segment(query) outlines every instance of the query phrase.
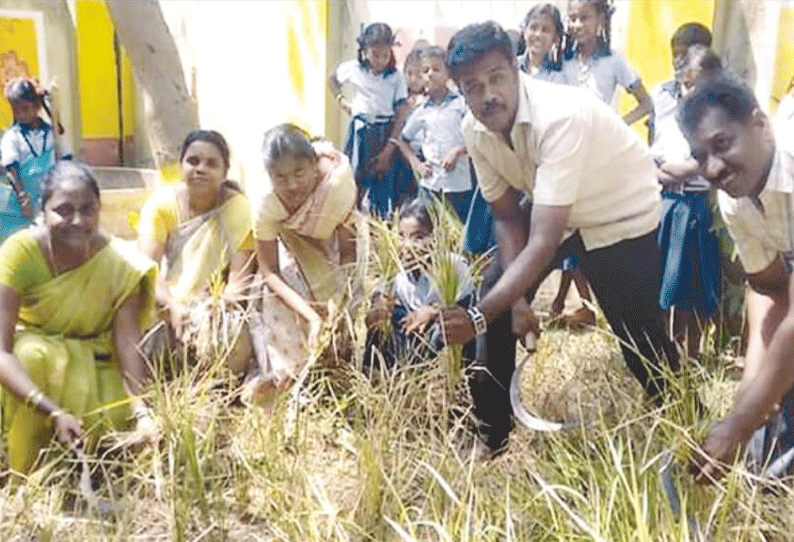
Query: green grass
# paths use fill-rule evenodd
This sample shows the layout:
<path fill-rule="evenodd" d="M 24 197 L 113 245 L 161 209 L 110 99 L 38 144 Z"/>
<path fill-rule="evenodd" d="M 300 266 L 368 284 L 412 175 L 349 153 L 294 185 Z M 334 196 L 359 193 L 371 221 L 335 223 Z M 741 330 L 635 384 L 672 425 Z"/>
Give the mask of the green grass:
<path fill-rule="evenodd" d="M 312 369 L 299 390 L 292 389 L 269 409 L 236 407 L 230 378 L 219 364 L 200 373 L 187 371 L 170 381 L 155 383 L 150 400 L 163 428 L 163 439 L 157 446 L 88 458 L 104 474 L 96 496 L 125 505 L 122 511 L 103 515 L 83 507 L 79 489 L 79 463 L 56 457 L 22 486 L 0 487 L 0 540 L 80 541 L 101 540 L 472 541 L 599 540 L 632 542 L 698 539 L 684 518 L 673 517 L 661 487 L 658 458 L 665 448 L 673 451 L 675 476 L 685 510 L 713 540 L 794 540 L 794 496 L 789 485 L 776 485 L 777 494 L 762 493 L 739 465 L 718 487 L 694 487 L 685 473 L 686 458 L 711 421 L 726 411 L 735 388 L 736 375 L 725 369 L 721 356 L 711 356 L 700 366 L 690 364 L 679 402 L 664 410 L 651 409 L 624 365 L 615 339 L 605 332 L 573 333 L 550 329 L 541 336 L 532 366 L 525 372 L 522 388 L 527 405 L 548 418 L 586 421 L 587 426 L 561 434 L 539 434 L 517 428 L 505 453 L 488 463 L 471 457 L 468 399 L 459 385 L 450 390 L 449 368 L 454 366 L 454 352 L 422 366 L 404 368 L 369 381 L 353 365 Z M 387 248 L 371 260 L 369 285 L 396 268 Z M 709 408 L 708 420 L 697 421 L 683 389 L 696 388 Z M 443 241 L 454 248 L 460 237 Z M 542 291 L 538 304 L 549 301 Z M 393 236 L 385 227 L 377 234 Z"/>

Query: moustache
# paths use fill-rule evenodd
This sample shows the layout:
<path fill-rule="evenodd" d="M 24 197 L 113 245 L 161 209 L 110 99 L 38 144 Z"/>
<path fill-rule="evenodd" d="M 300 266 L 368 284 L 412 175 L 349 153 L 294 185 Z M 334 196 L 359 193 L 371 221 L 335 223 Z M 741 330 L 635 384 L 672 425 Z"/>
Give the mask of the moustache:
<path fill-rule="evenodd" d="M 489 115 L 501 109 L 505 109 L 506 107 L 505 105 L 497 101 L 492 101 L 490 102 L 486 102 L 484 105 L 483 111 L 485 115 Z"/>

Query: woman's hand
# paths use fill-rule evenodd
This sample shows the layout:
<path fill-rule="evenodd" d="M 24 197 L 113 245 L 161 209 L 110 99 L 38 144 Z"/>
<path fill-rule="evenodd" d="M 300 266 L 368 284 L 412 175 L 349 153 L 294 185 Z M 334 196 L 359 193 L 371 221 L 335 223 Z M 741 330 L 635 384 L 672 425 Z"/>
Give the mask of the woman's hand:
<path fill-rule="evenodd" d="M 145 443 L 153 443 L 158 441 L 160 437 L 160 432 L 158 424 L 149 408 L 147 407 L 136 412 L 135 414 L 136 422 L 133 434 L 135 441 Z"/>
<path fill-rule="evenodd" d="M 33 210 L 30 196 L 24 191 L 19 191 L 17 194 L 18 201 L 21 209 L 22 216 L 29 219 L 33 217 Z"/>
<path fill-rule="evenodd" d="M 189 312 L 186 306 L 174 301 L 168 306 L 169 318 L 170 323 L 175 335 L 176 339 L 181 341 L 185 333 L 185 329 L 188 322 Z"/>
<path fill-rule="evenodd" d="M 401 320 L 405 334 L 420 333 L 424 331 L 428 325 L 436 319 L 440 312 L 439 308 L 432 306 L 423 306 L 416 310 L 411 312 Z"/>
<path fill-rule="evenodd" d="M 71 448 L 82 448 L 83 443 L 82 440 L 84 435 L 83 424 L 81 420 L 66 412 L 61 412 L 54 415 L 54 432 L 57 439 L 61 444 Z"/>

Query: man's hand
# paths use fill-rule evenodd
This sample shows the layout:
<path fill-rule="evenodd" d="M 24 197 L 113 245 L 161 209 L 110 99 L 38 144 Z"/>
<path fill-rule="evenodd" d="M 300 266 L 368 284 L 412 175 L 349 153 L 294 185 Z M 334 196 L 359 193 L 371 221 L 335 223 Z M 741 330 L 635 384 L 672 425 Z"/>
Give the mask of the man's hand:
<path fill-rule="evenodd" d="M 530 307 L 526 299 L 522 296 L 516 301 L 512 307 L 512 332 L 518 337 L 524 337 L 530 330 L 535 332 L 536 336 L 540 334 L 540 325 L 539 320 Z"/>
<path fill-rule="evenodd" d="M 476 337 L 473 324 L 466 310 L 462 308 L 457 307 L 448 309 L 441 310 L 440 319 L 446 344 L 466 344 Z"/>
<path fill-rule="evenodd" d="M 724 467 L 733 463 L 739 451 L 752 433 L 742 426 L 736 417 L 730 416 L 712 426 L 702 446 L 702 450 L 696 450 L 691 460 L 689 470 L 697 483 L 708 483 L 717 481 L 724 473 Z"/>
<path fill-rule="evenodd" d="M 375 174 L 379 176 L 384 174 L 389 168 L 392 162 L 394 147 L 390 142 L 373 160 L 373 164 L 372 165 L 375 171 Z"/>

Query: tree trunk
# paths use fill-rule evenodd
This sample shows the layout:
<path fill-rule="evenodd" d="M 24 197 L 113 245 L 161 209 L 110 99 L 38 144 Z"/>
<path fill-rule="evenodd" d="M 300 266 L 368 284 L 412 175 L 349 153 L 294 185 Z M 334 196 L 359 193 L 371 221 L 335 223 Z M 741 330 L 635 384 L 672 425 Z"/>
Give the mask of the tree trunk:
<path fill-rule="evenodd" d="M 196 107 L 187 89 L 183 70 L 176 46 L 164 18 L 158 0 L 105 0 L 120 41 L 130 58 L 136 78 L 144 99 L 145 128 L 156 167 L 168 178 L 177 172 L 173 169 L 178 165 L 180 145 L 186 134 L 198 126 Z"/>

